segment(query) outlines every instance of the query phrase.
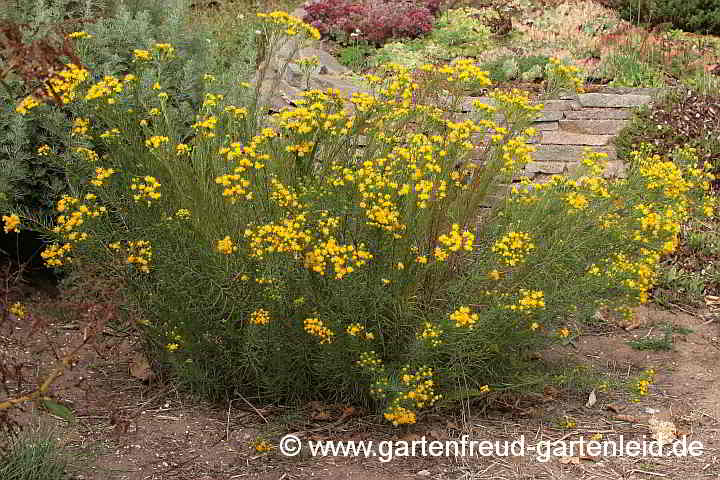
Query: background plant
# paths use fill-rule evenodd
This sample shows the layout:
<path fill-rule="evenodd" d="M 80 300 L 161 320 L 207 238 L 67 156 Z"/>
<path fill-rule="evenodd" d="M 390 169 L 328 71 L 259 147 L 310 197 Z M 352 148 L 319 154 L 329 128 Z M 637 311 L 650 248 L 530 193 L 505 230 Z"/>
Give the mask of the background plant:
<path fill-rule="evenodd" d="M 434 19 L 433 15 L 438 11 L 442 1 L 436 0 L 417 2 L 409 2 L 401 0 L 385 0 L 373 2 L 346 0 L 315 0 L 304 7 L 306 12 L 304 20 L 319 30 L 322 35 L 329 35 L 340 39 L 344 39 L 357 30 L 361 31 L 364 40 L 377 45 L 381 45 L 386 41 L 393 38 L 416 38 L 427 34 L 431 30 Z"/>
<path fill-rule="evenodd" d="M 85 67 L 92 72 L 96 80 L 106 75 L 121 76 L 129 72 L 133 62 L 132 51 L 152 43 L 158 38 L 172 41 L 178 54 L 164 71 L 166 87 L 177 93 L 172 99 L 179 105 L 191 106 L 201 103 L 204 75 L 213 72 L 216 83 L 227 85 L 250 77 L 255 68 L 254 24 L 232 16 L 229 21 L 200 24 L 189 30 L 190 3 L 183 0 L 119 3 L 108 6 L 101 2 L 85 1 L 80 9 L 68 7 L 76 2 L 38 0 L 19 9 L 8 9 L 3 12 L 12 25 L 22 25 L 26 43 L 47 38 L 56 40 L 77 31 L 85 33 L 70 39 L 73 52 L 82 56 Z M 5 88 L 0 88 L 3 114 L 0 123 L 0 203 L 21 205 L 24 211 L 51 216 L 52 206 L 66 190 L 64 174 L 53 166 L 47 155 L 64 154 L 71 144 L 66 117 L 76 115 L 75 104 L 66 104 L 63 109 L 34 112 L 25 116 L 10 115 L 18 100 L 30 93 L 37 85 L 29 84 L 12 72 L 5 78 Z M 64 21 L 68 12 L 79 15 L 71 21 Z M 10 58 L 6 55 L 0 55 L 5 69 Z M 59 59 L 61 65 L 69 60 L 66 55 Z M 216 28 L 223 23 L 226 29 Z"/>
<path fill-rule="evenodd" d="M 691 32 L 715 34 L 720 34 L 720 4 L 715 0 L 690 0 L 686 1 L 674 0 L 605 0 L 608 4 L 617 9 L 625 19 L 639 23 L 647 23 L 654 25 L 669 23 L 675 27 Z"/>

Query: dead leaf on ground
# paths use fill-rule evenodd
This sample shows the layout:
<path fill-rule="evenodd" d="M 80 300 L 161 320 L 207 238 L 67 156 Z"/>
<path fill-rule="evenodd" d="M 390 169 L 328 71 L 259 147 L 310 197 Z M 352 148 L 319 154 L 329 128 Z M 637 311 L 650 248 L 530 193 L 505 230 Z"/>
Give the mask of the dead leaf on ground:
<path fill-rule="evenodd" d="M 400 441 L 401 440 L 408 442 L 417 441 L 421 441 L 424 437 L 416 433 L 408 433 L 400 437 Z"/>
<path fill-rule="evenodd" d="M 640 419 L 636 416 L 629 415 L 625 415 L 621 414 L 622 415 L 616 415 L 614 418 L 617 420 L 623 421 L 631 423 L 638 423 Z"/>
<path fill-rule="evenodd" d="M 155 374 L 150 366 L 149 362 L 144 354 L 140 352 L 136 352 L 134 355 L 129 367 L 130 375 L 133 377 L 142 381 L 147 381 L 155 376 Z"/>
<path fill-rule="evenodd" d="M 588 408 L 592 407 L 596 404 L 597 400 L 596 394 L 594 388 L 590 393 L 588 397 L 588 399 L 585 406 Z"/>
<path fill-rule="evenodd" d="M 672 421 L 662 420 L 655 417 L 651 417 L 648 422 L 651 435 L 661 446 L 672 443 L 676 437 L 676 427 Z"/>
<path fill-rule="evenodd" d="M 326 410 L 316 410 L 311 413 L 310 417 L 312 420 L 319 421 L 325 421 L 331 419 L 331 414 Z"/>
<path fill-rule="evenodd" d="M 567 456 L 563 457 L 559 457 L 559 462 L 562 464 L 570 464 L 579 465 L 580 463 L 580 458 L 578 457 L 574 457 Z"/>
<path fill-rule="evenodd" d="M 626 405 L 624 405 L 616 403 L 610 403 L 606 405 L 606 409 L 607 409 L 615 413 L 619 413 L 623 411 L 626 407 Z"/>

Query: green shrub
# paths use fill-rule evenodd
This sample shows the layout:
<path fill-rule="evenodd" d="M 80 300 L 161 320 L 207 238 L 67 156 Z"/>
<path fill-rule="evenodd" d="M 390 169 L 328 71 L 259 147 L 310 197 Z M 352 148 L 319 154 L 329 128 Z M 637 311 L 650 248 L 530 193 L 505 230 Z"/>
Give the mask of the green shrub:
<path fill-rule="evenodd" d="M 214 74 L 219 89 L 249 78 L 254 70 L 255 51 L 253 22 L 242 22 L 243 28 L 233 27 L 219 36 L 207 28 L 188 29 L 190 3 L 185 0 L 152 0 L 114 4 L 112 14 L 84 24 L 88 37 L 79 36 L 73 40 L 74 49 L 96 81 L 107 75 L 123 76 L 133 68 L 132 50 L 154 44 L 159 37 L 173 43 L 178 53 L 166 66 L 163 79 L 173 95 L 172 102 L 186 112 L 195 111 L 202 102 L 203 79 L 205 74 Z M 9 209 L 9 204 L 34 215 L 52 216 L 52 207 L 69 187 L 63 172 L 52 165 L 46 154 L 39 154 L 38 149 L 47 147 L 53 155 L 65 155 L 75 140 L 68 134 L 69 118 L 81 114 L 71 102 L 60 109 L 33 111 L 24 116 L 11 115 L 15 105 L 33 89 L 34 85 L 26 85 L 11 73 L 0 88 L 0 174 L 0 203 Z M 66 0 L 37 0 L 30 8 L 9 10 L 9 18 L 19 22 L 29 22 L 29 28 L 23 32 L 30 39 L 51 35 L 52 28 L 61 22 L 70 2 Z M 101 9 L 103 2 L 88 1 L 82 3 L 79 15 L 85 15 Z M 69 34 L 68 25 L 60 33 Z M 186 121 L 189 125 L 194 120 L 190 115 Z M 85 147 L 95 148 L 90 141 Z"/>
<path fill-rule="evenodd" d="M 663 23 L 670 23 L 678 28 L 691 32 L 720 35 L 720 0 L 611 0 L 614 5 L 626 20 L 642 23 L 649 23 L 656 25 Z"/>
<path fill-rule="evenodd" d="M 602 68 L 602 76 L 605 78 L 612 78 L 610 86 L 625 87 L 638 87 L 657 88 L 665 86 L 665 77 L 661 71 L 649 63 L 640 55 L 636 53 L 616 52 L 610 54 L 604 58 Z"/>
<path fill-rule="evenodd" d="M 548 184 L 525 183 L 506 196 L 506 184 L 531 157 L 528 126 L 539 110 L 522 91 L 493 90 L 494 106 L 478 104 L 476 118 L 454 122 L 435 103 L 441 99 L 454 112 L 468 93 L 491 85 L 486 74 L 466 59 L 438 67 L 423 65 L 417 78 L 400 65 L 388 65 L 365 78 L 372 91 L 347 97 L 335 90 L 305 92 L 295 107 L 265 118 L 256 98 L 262 87 L 248 88 L 236 101 L 206 80 L 201 105 L 177 103 L 165 71 L 175 62 L 167 45 L 151 45 L 135 54 L 131 77 L 79 85 L 72 150 L 56 157 L 74 188 L 55 208 L 61 215 L 47 233 L 56 240 L 41 254 L 50 266 L 81 270 L 89 264 L 125 281 L 136 308 L 144 314 L 149 351 L 171 371 L 179 384 L 216 399 L 239 393 L 260 401 L 331 399 L 375 406 L 394 424 L 414 423 L 418 412 L 439 400 L 478 397 L 493 389 L 512 389 L 530 375 L 531 354 L 538 348 L 571 335 L 567 322 L 591 317 L 600 305 L 627 313 L 627 307 L 647 301 L 661 254 L 673 250 L 681 221 L 701 206 L 707 175 L 703 170 L 682 169 L 669 162 L 639 158 L 626 181 L 613 182 L 603 178 L 602 155 L 587 153 L 579 178 L 556 177 Z M 318 32 L 283 13 L 274 13 L 259 25 L 273 54 L 289 34 L 318 37 Z M 5 215 L 6 228 L 33 218 Z M 478 151 L 472 141 L 487 137 L 487 148 Z M 495 114 L 503 114 L 507 122 L 499 126 Z"/>
<path fill-rule="evenodd" d="M 549 56 L 537 56 L 503 57 L 484 63 L 480 66 L 489 72 L 491 80 L 497 83 L 501 83 L 520 78 L 524 81 L 533 81 L 542 79 L 545 75 L 544 71 L 546 66 L 549 62 Z"/>
<path fill-rule="evenodd" d="M 482 23 L 483 10 L 467 8 L 451 9 L 446 11 L 437 19 L 429 36 L 430 40 L 441 47 L 441 52 L 437 52 L 437 59 L 452 59 L 456 57 L 475 57 L 486 50 L 491 44 L 491 33 L 489 27 Z"/>

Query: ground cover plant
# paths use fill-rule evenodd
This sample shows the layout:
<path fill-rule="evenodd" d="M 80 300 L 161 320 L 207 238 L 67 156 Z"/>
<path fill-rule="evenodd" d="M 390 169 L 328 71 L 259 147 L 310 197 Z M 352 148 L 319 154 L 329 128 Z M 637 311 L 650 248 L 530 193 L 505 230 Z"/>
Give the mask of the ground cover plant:
<path fill-rule="evenodd" d="M 198 86 L 199 102 L 186 102 L 173 82 L 178 63 L 176 45 L 158 41 L 131 50 L 124 74 L 91 78 L 84 65 L 67 65 L 60 88 L 72 96 L 71 107 L 55 106 L 31 94 L 16 104 L 16 114 L 27 117 L 67 108 L 67 150 L 42 149 L 67 176 L 70 191 L 57 202 L 54 224 L 26 212 L 5 212 L 3 219 L 7 233 L 23 227 L 45 231 L 52 241 L 42 255 L 49 266 L 80 271 L 92 264 L 123 283 L 144 319 L 142 326 L 151 354 L 171 372 L 178 383 L 215 399 L 238 393 L 258 401 L 333 399 L 374 406 L 393 424 L 415 423 L 419 412 L 441 400 L 482 397 L 490 390 L 513 389 L 531 374 L 531 353 L 544 345 L 571 336 L 566 321 L 590 318 L 599 306 L 627 313 L 630 306 L 647 301 L 661 255 L 675 250 L 680 224 L 690 215 L 711 216 L 714 205 L 704 197 L 713 176 L 686 151 L 683 163 L 639 153 L 627 181 L 604 179 L 601 155 L 588 153 L 576 178 L 557 176 L 548 184 L 522 184 L 484 216 L 478 213 L 531 157 L 529 122 L 539 110 L 524 93 L 514 90 L 491 90 L 497 107 L 483 106 L 475 119 L 458 120 L 436 106 L 440 91 L 451 112 L 469 91 L 492 87 L 487 75 L 469 60 L 458 59 L 445 66 L 421 65 L 422 78 L 416 79 L 406 67 L 391 63 L 366 79 L 373 92 L 348 97 L 335 90 L 305 92 L 296 107 L 265 118 L 258 100 L 260 85 L 219 83 L 210 71 Z M 319 38 L 320 31 L 282 12 L 259 16 L 257 25 L 271 53 L 290 38 Z"/>

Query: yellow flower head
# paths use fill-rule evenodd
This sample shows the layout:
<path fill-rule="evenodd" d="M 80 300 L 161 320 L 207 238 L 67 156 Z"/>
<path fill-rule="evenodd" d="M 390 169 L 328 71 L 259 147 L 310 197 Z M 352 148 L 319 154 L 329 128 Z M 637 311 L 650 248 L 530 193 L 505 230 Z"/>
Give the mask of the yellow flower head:
<path fill-rule="evenodd" d="M 6 234 L 12 232 L 19 233 L 20 231 L 20 220 L 19 216 L 15 214 L 12 214 L 8 216 L 5 215 L 1 218 L 4 222 L 4 230 Z"/>

